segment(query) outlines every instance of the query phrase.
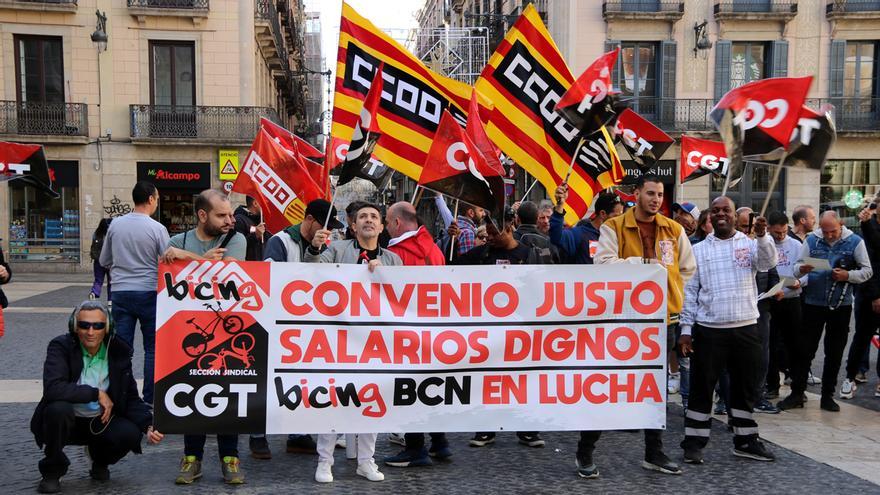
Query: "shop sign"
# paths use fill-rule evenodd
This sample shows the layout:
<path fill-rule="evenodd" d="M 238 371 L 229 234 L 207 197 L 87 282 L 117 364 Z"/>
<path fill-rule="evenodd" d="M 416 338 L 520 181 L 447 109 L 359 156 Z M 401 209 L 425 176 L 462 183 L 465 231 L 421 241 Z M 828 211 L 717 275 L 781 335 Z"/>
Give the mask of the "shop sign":
<path fill-rule="evenodd" d="M 851 209 L 855 209 L 860 207 L 863 203 L 864 195 L 862 191 L 858 189 L 851 189 L 845 193 L 843 197 L 843 201 L 846 206 Z"/>
<path fill-rule="evenodd" d="M 218 153 L 219 177 L 221 181 L 235 181 L 240 170 L 239 163 L 239 154 L 238 150 L 224 150 L 220 149 Z"/>
<path fill-rule="evenodd" d="M 153 182 L 161 192 L 163 188 L 203 190 L 211 187 L 210 163 L 174 162 L 170 163 L 154 162 L 137 162 L 137 175 L 138 181 L 146 181 Z"/>
<path fill-rule="evenodd" d="M 675 170 L 676 160 L 660 160 L 646 172 L 658 176 L 664 184 L 675 184 Z M 630 160 L 622 161 L 626 174 L 622 184 L 635 184 L 636 180 L 643 174 L 642 170 L 635 161 Z"/>

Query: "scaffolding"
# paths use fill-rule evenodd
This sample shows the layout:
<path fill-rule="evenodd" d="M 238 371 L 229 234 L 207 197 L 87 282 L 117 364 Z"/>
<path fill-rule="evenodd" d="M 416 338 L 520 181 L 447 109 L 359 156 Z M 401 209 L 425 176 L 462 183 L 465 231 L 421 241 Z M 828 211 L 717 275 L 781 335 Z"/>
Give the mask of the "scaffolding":
<path fill-rule="evenodd" d="M 409 49 L 427 66 L 436 72 L 468 84 L 472 86 L 489 60 L 489 30 L 484 27 L 463 27 L 461 28 L 441 28 L 413 30 L 407 43 Z"/>

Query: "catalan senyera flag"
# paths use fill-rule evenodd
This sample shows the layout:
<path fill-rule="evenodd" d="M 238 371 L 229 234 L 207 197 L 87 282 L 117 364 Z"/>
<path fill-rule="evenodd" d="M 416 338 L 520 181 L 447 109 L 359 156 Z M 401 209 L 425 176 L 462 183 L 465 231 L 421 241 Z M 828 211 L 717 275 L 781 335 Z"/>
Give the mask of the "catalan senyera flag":
<path fill-rule="evenodd" d="M 549 191 L 553 191 L 564 179 L 580 139 L 579 131 L 554 110 L 555 105 L 575 80 L 534 6 L 529 5 L 507 34 L 492 56 L 475 85 L 475 89 L 495 104 L 487 125 L 488 135 L 503 152 L 534 177 Z M 566 205 L 566 221 L 573 225 L 587 212 L 595 191 L 610 187 L 618 183 L 625 173 L 612 167 L 596 175 L 588 153 L 578 152 L 569 182 L 569 196 Z"/>
<path fill-rule="evenodd" d="M 471 86 L 433 72 L 404 47 L 376 27 L 347 4 L 343 2 L 340 30 L 330 147 L 327 151 L 327 163 L 330 170 L 344 159 L 344 149 L 348 144 L 378 63 L 384 62 L 383 73 L 384 88 L 377 119 L 382 134 L 373 151 L 373 156 L 391 168 L 417 180 L 430 149 L 444 110 L 448 109 L 463 122 L 471 92 Z"/>

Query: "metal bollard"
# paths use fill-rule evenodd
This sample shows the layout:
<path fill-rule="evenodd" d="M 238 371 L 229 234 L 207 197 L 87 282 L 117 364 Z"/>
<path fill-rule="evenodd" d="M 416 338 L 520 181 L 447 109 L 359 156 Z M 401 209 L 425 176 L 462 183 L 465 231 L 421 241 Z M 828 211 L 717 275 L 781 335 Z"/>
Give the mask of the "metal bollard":
<path fill-rule="evenodd" d="M 346 459 L 357 459 L 357 454 L 358 450 L 357 445 L 357 434 L 345 434 L 346 446 Z"/>

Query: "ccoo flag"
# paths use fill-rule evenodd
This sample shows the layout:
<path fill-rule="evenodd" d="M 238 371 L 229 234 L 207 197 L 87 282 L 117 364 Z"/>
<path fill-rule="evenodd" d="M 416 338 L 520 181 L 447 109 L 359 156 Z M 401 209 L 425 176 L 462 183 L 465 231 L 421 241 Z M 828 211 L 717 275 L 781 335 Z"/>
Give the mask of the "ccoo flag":
<path fill-rule="evenodd" d="M 261 118 L 260 127 L 273 139 L 288 152 L 301 162 L 314 182 L 324 190 L 324 195 L 325 199 L 329 199 L 329 172 L 326 166 L 311 159 L 324 157 L 323 154 L 304 140 L 283 127 L 274 123 L 266 118 Z"/>
<path fill-rule="evenodd" d="M 343 2 L 340 30 L 330 147 L 326 153 L 330 170 L 342 161 L 376 67 L 380 62 L 384 63 L 383 75 L 384 85 L 378 117 L 383 132 L 373 152 L 376 159 L 409 177 L 417 180 L 444 110 L 448 109 L 463 123 L 471 88 L 467 84 L 445 77 L 430 70 L 415 56 L 356 12 L 347 4 Z"/>
<path fill-rule="evenodd" d="M 486 127 L 488 135 L 503 152 L 534 177 L 550 192 L 564 181 L 580 139 L 579 131 L 553 109 L 573 83 L 574 78 L 533 5 L 529 5 L 509 31 L 492 56 L 475 85 L 476 90 L 495 104 Z M 609 169 L 596 175 L 588 153 L 578 152 L 569 182 L 569 198 L 566 204 L 566 222 L 573 225 L 587 212 L 593 199 L 594 192 L 615 185 L 625 173 Z M 590 137 L 600 137 L 601 133 L 595 133 Z"/>

